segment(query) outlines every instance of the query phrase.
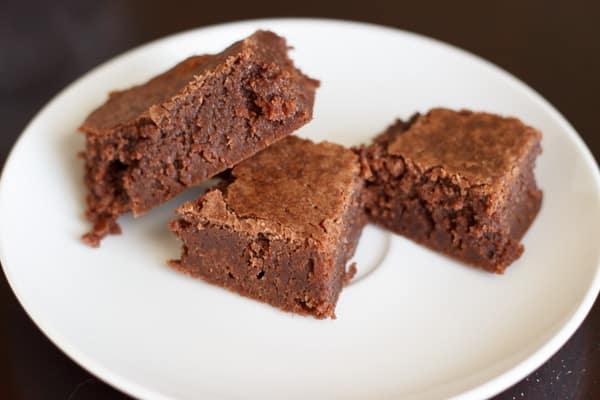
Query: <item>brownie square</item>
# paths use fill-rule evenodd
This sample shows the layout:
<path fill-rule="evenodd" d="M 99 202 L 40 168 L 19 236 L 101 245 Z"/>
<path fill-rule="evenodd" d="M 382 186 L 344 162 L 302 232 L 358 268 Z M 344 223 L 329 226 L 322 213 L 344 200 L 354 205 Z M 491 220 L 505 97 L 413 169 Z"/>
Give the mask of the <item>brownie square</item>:
<path fill-rule="evenodd" d="M 229 180 L 194 201 L 186 203 L 175 211 L 181 217 L 171 222 L 170 228 L 183 242 L 181 259 L 169 262 L 173 267 L 190 275 L 291 312 L 313 315 L 318 318 L 335 317 L 334 311 L 339 294 L 345 281 L 352 277 L 353 267 L 346 273 L 346 263 L 353 254 L 366 219 L 360 202 L 362 183 L 358 158 L 352 151 L 336 144 L 324 143 L 317 144 L 295 137 L 288 137 L 234 167 Z"/>
<path fill-rule="evenodd" d="M 543 194 L 536 185 L 533 171 L 535 159 L 540 153 L 541 132 L 515 119 L 479 112 L 434 109 L 425 115 L 416 115 L 409 122 L 398 121 L 375 139 L 372 145 L 359 149 L 366 183 L 364 200 L 368 218 L 375 223 L 433 249 L 477 267 L 499 273 L 522 254 L 524 248 L 519 242 L 539 211 Z"/>
<path fill-rule="evenodd" d="M 141 85 L 122 91 L 111 93 L 107 102 L 89 115 L 79 130 L 86 134 L 85 167 L 85 182 L 89 190 L 87 218 L 93 223 L 93 230 L 83 237 L 87 243 L 96 246 L 106 234 L 120 232 L 116 220 L 119 215 L 131 211 L 137 216 L 170 199 L 190 186 L 195 185 L 223 171 L 294 131 L 311 119 L 315 92 L 318 82 L 302 74 L 287 56 L 288 48 L 284 39 L 269 31 L 258 31 L 249 37 L 232 45 L 220 54 L 190 57 L 166 72 Z"/>

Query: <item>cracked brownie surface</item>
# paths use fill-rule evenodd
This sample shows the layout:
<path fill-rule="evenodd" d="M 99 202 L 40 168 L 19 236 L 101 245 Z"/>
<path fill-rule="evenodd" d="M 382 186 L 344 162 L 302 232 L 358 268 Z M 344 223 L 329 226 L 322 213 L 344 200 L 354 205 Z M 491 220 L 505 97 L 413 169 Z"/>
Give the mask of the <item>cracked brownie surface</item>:
<path fill-rule="evenodd" d="M 111 93 L 107 102 L 89 115 L 79 130 L 86 134 L 85 165 L 85 182 L 89 190 L 87 218 L 93 223 L 93 229 L 83 237 L 88 244 L 96 246 L 106 234 L 120 232 L 116 220 L 119 215 L 131 211 L 137 216 L 170 199 L 190 186 L 195 185 L 229 168 L 289 134 L 310 120 L 318 81 L 309 78 L 296 68 L 287 55 L 288 48 L 284 39 L 269 31 L 258 31 L 249 37 L 232 45 L 220 54 L 190 57 L 166 72 L 141 85 L 126 90 Z"/>
<path fill-rule="evenodd" d="M 170 224 L 171 229 L 183 242 L 181 259 L 170 263 L 178 270 L 288 311 L 312 315 L 318 318 L 334 317 L 335 306 L 344 281 L 349 279 L 345 266 L 355 250 L 365 219 L 360 199 L 363 182 L 359 175 L 360 167 L 357 156 L 350 150 L 332 143 L 315 143 L 295 137 L 288 137 L 234 167 L 229 180 L 194 201 L 186 203 L 175 212 L 181 217 Z"/>
<path fill-rule="evenodd" d="M 541 151 L 541 133 L 518 120 L 487 113 L 441 109 L 435 109 L 424 115 L 415 115 L 407 122 L 399 120 L 374 140 L 373 144 L 356 150 L 360 154 L 365 180 L 365 208 L 369 219 L 375 223 L 424 245 L 470 264 L 501 274 L 507 266 L 522 254 L 524 248 L 519 242 L 537 214 L 541 204 L 542 193 L 537 187 L 533 172 L 535 160 Z"/>

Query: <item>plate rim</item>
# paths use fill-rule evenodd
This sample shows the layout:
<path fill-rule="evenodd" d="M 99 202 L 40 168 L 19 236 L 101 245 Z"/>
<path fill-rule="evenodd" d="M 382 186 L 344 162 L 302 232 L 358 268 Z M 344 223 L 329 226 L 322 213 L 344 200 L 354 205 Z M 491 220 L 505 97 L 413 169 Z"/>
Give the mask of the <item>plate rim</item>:
<path fill-rule="evenodd" d="M 175 33 L 146 42 L 125 51 L 95 66 L 70 83 L 47 101 L 22 130 L 8 154 L 0 175 L 0 206 L 6 193 L 3 189 L 4 176 L 14 158 L 15 150 L 21 145 L 31 129 L 55 101 L 80 83 L 107 66 L 143 49 L 205 30 L 235 28 L 249 26 L 279 24 L 321 24 L 340 25 L 351 28 L 377 30 L 390 34 L 399 34 L 412 37 L 458 53 L 472 61 L 484 66 L 502 76 L 510 85 L 539 106 L 559 123 L 563 132 L 575 145 L 585 165 L 593 171 L 592 177 L 596 187 L 596 192 L 600 191 L 600 169 L 590 150 L 569 121 L 553 105 L 534 89 L 518 78 L 495 64 L 475 54 L 447 42 L 421 34 L 390 26 L 361 21 L 326 18 L 305 18 L 283 17 L 240 20 L 197 27 Z M 497 394 L 523 379 L 554 355 L 571 337 L 589 313 L 600 291 L 600 258 L 594 276 L 579 303 L 554 334 L 549 337 L 542 345 L 514 365 L 482 384 L 477 384 L 450 399 L 464 400 L 488 398 Z M 40 316 L 33 310 L 24 297 L 20 295 L 7 263 L 3 232 L 0 227 L 0 261 L 9 286 L 26 313 L 46 337 L 67 356 L 81 367 L 99 379 L 125 393 L 138 398 L 159 399 L 168 399 L 169 397 L 113 372 L 78 349 L 73 347 Z"/>

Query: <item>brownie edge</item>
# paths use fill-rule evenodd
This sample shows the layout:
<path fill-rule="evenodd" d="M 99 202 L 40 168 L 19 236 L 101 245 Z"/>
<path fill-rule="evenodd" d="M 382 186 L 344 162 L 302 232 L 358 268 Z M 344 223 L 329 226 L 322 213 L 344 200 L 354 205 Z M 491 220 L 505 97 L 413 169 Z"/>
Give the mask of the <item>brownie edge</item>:
<path fill-rule="evenodd" d="M 362 180 L 359 175 L 360 168 L 357 156 L 341 146 L 328 143 L 317 144 L 295 137 L 288 137 L 233 168 L 230 181 L 176 210 L 179 218 L 170 223 L 170 229 L 182 242 L 181 259 L 169 262 L 177 270 L 287 311 L 311 315 L 317 318 L 335 318 L 335 307 L 342 288 L 356 270 L 354 266 L 345 267 L 354 252 L 362 229 L 366 221 L 361 200 Z"/>
<path fill-rule="evenodd" d="M 164 73 L 139 86 L 112 93 L 106 103 L 90 114 L 80 129 L 86 136 L 85 163 L 85 180 L 88 190 L 86 215 L 93 225 L 91 232 L 84 236 L 84 241 L 96 247 L 106 234 L 119 232 L 118 216 L 131 211 L 136 217 L 163 203 L 185 190 L 231 167 L 291 133 L 311 120 L 315 92 L 319 82 L 308 77 L 295 67 L 287 54 L 288 48 L 285 39 L 267 31 L 258 31 L 249 37 L 232 45 L 219 54 L 190 57 Z"/>
<path fill-rule="evenodd" d="M 538 213 L 542 199 L 542 192 L 538 189 L 533 171 L 536 158 L 541 152 L 541 133 L 518 120 L 487 113 L 463 110 L 434 109 L 424 115 L 416 115 L 406 122 L 399 120 L 378 136 L 370 146 L 364 146 L 355 150 L 360 154 L 365 180 L 365 210 L 370 221 L 428 247 L 471 265 L 493 272 L 500 273 L 523 253 L 524 248 L 520 241 Z"/>

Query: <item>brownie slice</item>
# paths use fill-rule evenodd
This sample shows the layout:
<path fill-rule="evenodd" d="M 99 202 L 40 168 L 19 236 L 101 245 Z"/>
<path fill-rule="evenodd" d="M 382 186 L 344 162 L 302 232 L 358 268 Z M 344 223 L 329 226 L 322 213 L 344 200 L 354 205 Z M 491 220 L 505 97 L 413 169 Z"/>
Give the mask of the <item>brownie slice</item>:
<path fill-rule="evenodd" d="M 335 306 L 344 281 L 350 278 L 346 270 L 346 263 L 353 254 L 366 219 L 360 201 L 363 182 L 360 176 L 360 164 L 356 155 L 350 150 L 338 145 L 325 142 L 318 144 L 292 136 L 284 139 L 233 168 L 228 182 L 176 210 L 180 218 L 171 222 L 170 228 L 183 242 L 181 259 L 169 262 L 176 269 L 238 293 L 270 304 L 281 309 L 301 314 L 310 314 L 318 318 L 334 317 Z"/>
<path fill-rule="evenodd" d="M 108 101 L 89 116 L 80 128 L 86 135 L 85 168 L 85 182 L 89 190 L 87 218 L 93 223 L 93 229 L 83 239 L 91 245 L 97 246 L 100 239 L 109 233 L 118 233 L 117 216 L 130 211 L 137 216 L 170 199 L 190 186 L 197 184 L 223 171 L 294 131 L 311 119 L 315 92 L 319 82 L 302 74 L 287 56 L 288 48 L 284 39 L 269 31 L 258 31 L 246 39 L 234 44 L 219 54 L 190 57 L 166 72 L 139 86 L 110 94 Z"/>
<path fill-rule="evenodd" d="M 524 248 L 519 242 L 539 211 L 542 195 L 536 184 L 533 172 L 535 159 L 540 153 L 541 133 L 514 118 L 508 118 L 486 113 L 435 109 L 424 115 L 416 115 L 408 122 L 398 121 L 377 137 L 372 145 L 359 149 L 366 182 L 365 205 L 368 218 L 375 223 L 429 247 L 472 265 L 501 274 L 508 265 L 522 254 Z"/>

